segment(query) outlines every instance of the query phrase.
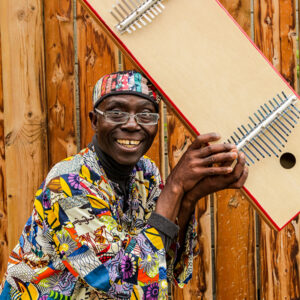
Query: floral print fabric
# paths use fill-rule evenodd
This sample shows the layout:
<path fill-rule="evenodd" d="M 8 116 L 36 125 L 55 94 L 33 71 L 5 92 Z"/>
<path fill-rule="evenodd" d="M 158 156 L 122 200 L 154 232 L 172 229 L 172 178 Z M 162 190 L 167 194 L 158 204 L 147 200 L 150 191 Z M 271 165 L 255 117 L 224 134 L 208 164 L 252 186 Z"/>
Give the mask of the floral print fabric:
<path fill-rule="evenodd" d="M 147 223 L 162 188 L 159 172 L 153 161 L 145 157 L 138 162 L 130 176 L 128 207 L 123 213 L 118 194 L 107 177 L 93 149 L 86 148 L 78 154 L 59 163 L 50 171 L 45 181 L 36 194 L 33 212 L 26 224 L 18 244 L 10 255 L 7 273 L 0 292 L 0 299 L 70 299 L 166 299 L 168 294 L 167 275 L 181 286 L 191 278 L 192 268 L 192 242 L 195 236 L 193 221 L 189 226 L 185 248 L 181 258 L 175 266 L 177 247 L 176 240 L 168 254 L 169 263 L 158 231 Z"/>

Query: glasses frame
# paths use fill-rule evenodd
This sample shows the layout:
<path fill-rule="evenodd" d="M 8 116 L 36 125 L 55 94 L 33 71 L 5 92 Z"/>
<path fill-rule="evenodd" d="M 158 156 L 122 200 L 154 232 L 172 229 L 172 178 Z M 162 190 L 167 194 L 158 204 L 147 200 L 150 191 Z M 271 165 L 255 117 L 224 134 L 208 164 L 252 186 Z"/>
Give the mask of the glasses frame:
<path fill-rule="evenodd" d="M 115 122 L 109 119 L 108 118 L 106 113 L 109 112 L 114 112 L 112 111 L 107 111 L 105 112 L 100 110 L 96 108 L 94 108 L 94 111 L 102 116 L 108 121 L 115 124 L 126 124 L 129 120 L 131 116 L 133 116 L 137 124 L 144 126 L 150 126 L 157 125 L 160 117 L 158 113 L 146 113 L 150 115 L 154 115 L 157 117 L 157 121 L 154 123 L 147 123 L 139 122 L 138 120 L 138 116 L 145 113 L 141 113 L 131 114 L 127 112 L 124 112 L 120 111 L 128 118 L 123 122 Z"/>

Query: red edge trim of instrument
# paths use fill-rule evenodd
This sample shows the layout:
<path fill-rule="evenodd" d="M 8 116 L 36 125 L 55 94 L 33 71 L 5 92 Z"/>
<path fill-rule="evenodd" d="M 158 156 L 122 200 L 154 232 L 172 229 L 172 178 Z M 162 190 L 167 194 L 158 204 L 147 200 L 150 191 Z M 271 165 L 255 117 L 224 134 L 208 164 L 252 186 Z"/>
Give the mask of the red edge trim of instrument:
<path fill-rule="evenodd" d="M 100 16 L 97 11 L 93 8 L 87 0 L 82 0 L 98 18 L 110 33 L 126 51 L 140 68 L 156 87 L 160 92 L 168 101 L 177 112 L 191 128 L 197 135 L 200 135 L 198 131 L 188 119 L 187 119 L 176 105 L 156 82 L 144 68 L 131 52 L 125 45 L 118 37 L 110 28 Z M 243 29 L 218 0 L 215 0 L 218 4 L 230 18 L 245 36 L 256 49 L 264 58 L 273 69 L 281 78 L 294 93 L 299 99 L 299 96 L 289 84 L 287 81 L 273 65 L 269 61 L 262 52 L 256 45 L 249 37 Z M 300 211 L 289 221 L 283 226 L 279 227 L 249 191 L 246 187 L 243 187 L 244 190 L 250 198 L 254 201 L 257 206 L 264 214 L 278 231 L 282 229 L 296 217 L 300 214 Z"/>

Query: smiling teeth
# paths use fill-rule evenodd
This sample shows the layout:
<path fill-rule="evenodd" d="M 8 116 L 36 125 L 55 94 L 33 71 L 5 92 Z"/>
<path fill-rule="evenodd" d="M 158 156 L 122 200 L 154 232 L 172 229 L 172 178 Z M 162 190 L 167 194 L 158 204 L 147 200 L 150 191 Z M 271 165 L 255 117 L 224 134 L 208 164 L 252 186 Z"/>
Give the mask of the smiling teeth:
<path fill-rule="evenodd" d="M 135 146 L 140 144 L 140 141 L 132 140 L 130 140 L 118 139 L 117 142 L 122 145 L 129 146 Z"/>

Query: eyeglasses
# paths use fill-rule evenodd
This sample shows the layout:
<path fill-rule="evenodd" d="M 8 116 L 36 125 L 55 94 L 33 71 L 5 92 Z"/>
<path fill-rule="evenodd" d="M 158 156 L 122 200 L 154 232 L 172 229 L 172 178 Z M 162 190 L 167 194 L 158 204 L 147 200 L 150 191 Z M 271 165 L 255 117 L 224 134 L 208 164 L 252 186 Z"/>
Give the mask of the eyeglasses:
<path fill-rule="evenodd" d="M 157 113 L 141 113 L 131 114 L 127 112 L 113 110 L 104 112 L 96 108 L 94 110 L 101 115 L 104 116 L 105 120 L 117 124 L 126 124 L 131 116 L 135 116 L 134 117 L 136 121 L 139 125 L 156 125 L 158 122 L 159 118 L 159 114 Z"/>

